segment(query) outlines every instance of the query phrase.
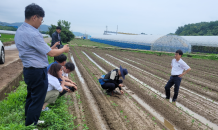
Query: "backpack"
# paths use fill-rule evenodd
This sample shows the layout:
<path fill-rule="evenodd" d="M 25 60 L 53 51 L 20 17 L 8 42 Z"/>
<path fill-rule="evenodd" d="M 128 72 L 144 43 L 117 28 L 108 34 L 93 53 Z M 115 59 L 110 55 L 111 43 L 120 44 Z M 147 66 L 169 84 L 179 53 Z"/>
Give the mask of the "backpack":
<path fill-rule="evenodd" d="M 106 84 L 104 83 L 110 79 L 104 79 L 105 75 L 103 75 L 98 79 L 100 84 L 102 84 L 100 85 Z"/>

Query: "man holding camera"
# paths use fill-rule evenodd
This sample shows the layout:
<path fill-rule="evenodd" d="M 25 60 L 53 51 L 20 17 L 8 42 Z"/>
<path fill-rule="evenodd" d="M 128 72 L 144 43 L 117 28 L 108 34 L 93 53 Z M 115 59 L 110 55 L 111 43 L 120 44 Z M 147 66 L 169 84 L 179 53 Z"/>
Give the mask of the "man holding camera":
<path fill-rule="evenodd" d="M 61 27 L 57 26 L 56 29 L 56 30 L 52 35 L 52 39 L 51 48 L 56 42 L 60 42 L 59 45 L 55 46 L 59 49 L 63 47 L 61 40 L 61 36 L 60 35 L 61 31 Z"/>

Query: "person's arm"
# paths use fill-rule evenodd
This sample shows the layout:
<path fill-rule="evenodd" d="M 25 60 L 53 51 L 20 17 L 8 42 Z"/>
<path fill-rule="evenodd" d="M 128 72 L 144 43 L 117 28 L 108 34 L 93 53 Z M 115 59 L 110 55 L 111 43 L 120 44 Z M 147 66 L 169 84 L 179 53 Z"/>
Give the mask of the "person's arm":
<path fill-rule="evenodd" d="M 76 88 L 74 89 L 77 90 L 77 87 L 73 84 L 69 82 L 65 82 L 65 86 L 72 87 Z"/>
<path fill-rule="evenodd" d="M 178 76 L 181 77 L 187 73 L 192 69 L 190 68 L 188 69 Z"/>
<path fill-rule="evenodd" d="M 65 53 L 69 52 L 69 48 L 68 44 L 66 45 L 64 45 L 64 47 L 60 49 L 53 49 L 51 50 L 46 54 L 52 57 L 61 55 L 62 53 L 67 52 Z"/>
<path fill-rule="evenodd" d="M 60 43 L 59 41 L 57 42 L 52 46 L 51 45 L 51 49 L 56 49 L 56 46 L 61 44 Z"/>
<path fill-rule="evenodd" d="M 75 85 L 77 84 L 68 78 L 66 77 L 65 77 L 65 81 L 69 82 Z"/>
<path fill-rule="evenodd" d="M 185 71 L 181 74 L 178 76 L 181 77 L 190 71 L 191 69 L 184 61 L 181 63 L 181 67 L 186 70 L 187 71 Z"/>

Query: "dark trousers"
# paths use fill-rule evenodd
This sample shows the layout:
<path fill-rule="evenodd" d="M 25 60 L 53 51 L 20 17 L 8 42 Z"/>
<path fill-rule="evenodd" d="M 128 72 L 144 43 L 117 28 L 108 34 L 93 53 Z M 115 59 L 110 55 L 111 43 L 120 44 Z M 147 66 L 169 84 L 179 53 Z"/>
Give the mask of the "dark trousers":
<path fill-rule="evenodd" d="M 27 126 L 32 124 L 33 122 L 35 126 L 36 125 L 39 119 L 44 102 L 47 91 L 48 85 L 47 68 L 39 69 L 41 68 L 24 68 L 23 71 L 24 76 L 24 80 L 27 85 L 27 94 L 25 108 L 25 112 L 26 120 L 25 125 Z"/>
<path fill-rule="evenodd" d="M 107 82 L 109 83 L 103 83 L 105 84 L 101 85 L 103 89 L 106 89 L 110 92 L 116 89 L 118 86 L 117 86 L 113 83 Z M 119 84 L 123 83 L 122 79 L 121 81 L 120 79 L 118 83 Z"/>
<path fill-rule="evenodd" d="M 180 83 L 181 83 L 182 78 L 181 78 L 177 76 L 173 76 L 175 77 L 171 76 L 169 81 L 168 82 L 165 87 L 166 97 L 166 99 L 170 99 L 170 88 L 175 84 L 174 88 L 174 92 L 173 101 L 176 101 L 178 95 Z"/>
<path fill-rule="evenodd" d="M 67 93 L 69 91 L 64 90 L 59 94 L 59 98 L 60 97 Z M 72 91 L 73 93 L 75 90 L 75 88 L 73 87 L 64 86 L 66 87 Z"/>

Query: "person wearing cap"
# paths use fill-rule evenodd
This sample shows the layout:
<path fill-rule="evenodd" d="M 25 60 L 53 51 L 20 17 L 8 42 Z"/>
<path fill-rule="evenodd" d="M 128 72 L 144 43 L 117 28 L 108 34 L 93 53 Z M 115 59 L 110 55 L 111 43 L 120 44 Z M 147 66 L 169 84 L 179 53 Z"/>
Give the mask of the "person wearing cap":
<path fill-rule="evenodd" d="M 60 44 L 55 46 L 59 49 L 62 48 L 63 45 L 62 45 L 60 33 L 61 33 L 61 27 L 57 26 L 56 29 L 56 31 L 52 34 L 52 38 L 51 47 L 57 42 L 60 42 L 58 43 Z"/>
<path fill-rule="evenodd" d="M 116 93 L 115 89 L 116 89 L 118 86 L 121 94 L 125 93 L 123 92 L 121 87 L 125 86 L 121 83 L 123 83 L 123 81 L 124 80 L 118 79 L 122 76 L 123 79 L 125 79 L 125 75 L 129 74 L 128 73 L 127 69 L 123 68 L 120 65 L 120 69 L 115 69 L 111 71 L 104 76 L 104 79 L 107 79 L 105 80 L 106 82 L 102 85 L 101 85 L 103 89 L 106 89 L 107 96 L 108 95 L 112 96 L 114 91 Z"/>
<path fill-rule="evenodd" d="M 170 98 L 170 89 L 175 83 L 174 90 L 174 95 L 172 101 L 175 102 L 177 98 L 179 91 L 179 87 L 182 79 L 182 75 L 183 76 L 191 70 L 191 69 L 181 58 L 183 54 L 184 53 L 180 50 L 177 50 L 175 53 L 175 58 L 172 60 L 171 65 L 171 75 L 170 79 L 167 83 L 165 87 L 166 99 L 169 100 Z"/>
<path fill-rule="evenodd" d="M 47 55 L 51 56 L 53 57 L 69 51 L 69 49 L 68 45 L 66 45 L 61 49 L 54 49 L 50 48 L 44 40 L 42 35 L 39 31 L 38 29 L 42 23 L 43 22 L 43 18 L 45 15 L 45 13 L 42 7 L 33 3 L 25 7 L 25 20 L 23 24 L 17 29 L 14 40 L 17 48 L 19 52 L 19 56 L 22 61 L 24 67 L 23 70 L 24 80 L 27 85 L 27 92 L 25 108 L 25 114 L 26 118 L 25 121 L 25 125 L 28 126 L 32 124 L 36 125 L 41 122 L 39 122 L 39 118 L 41 113 L 41 109 L 44 103 L 48 87 L 47 65 L 48 66 L 49 64 Z"/>

